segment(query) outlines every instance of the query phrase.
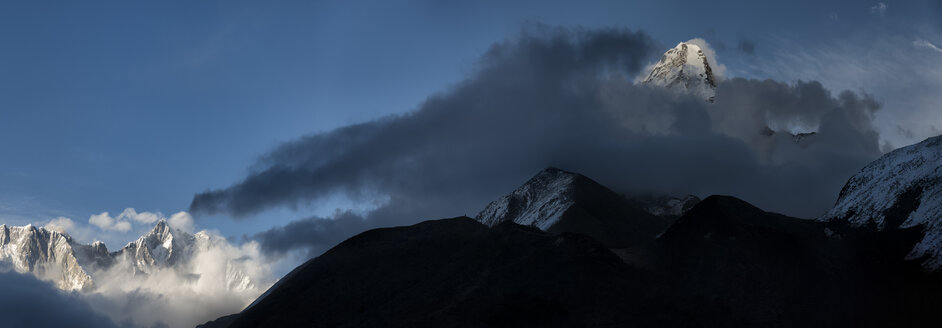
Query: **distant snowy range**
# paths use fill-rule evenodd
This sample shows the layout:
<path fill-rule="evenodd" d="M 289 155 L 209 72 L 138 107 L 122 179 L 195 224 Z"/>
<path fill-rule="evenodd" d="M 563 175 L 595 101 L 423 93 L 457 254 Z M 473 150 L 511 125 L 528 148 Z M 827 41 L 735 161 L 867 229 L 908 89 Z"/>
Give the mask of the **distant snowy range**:
<path fill-rule="evenodd" d="M 845 92 L 835 96 L 815 82 L 785 83 L 739 79 L 725 80 L 711 48 L 701 38 L 679 43 L 634 75 L 600 76 L 595 69 L 626 64 L 624 43 L 646 37 L 624 32 L 576 33 L 556 37 L 538 37 L 494 46 L 484 58 L 493 61 L 451 92 L 489 111 L 496 98 L 477 97 L 530 87 L 524 82 L 545 83 L 536 98 L 585 92 L 593 104 L 605 107 L 584 122 L 568 119 L 570 102 L 545 117 L 512 115 L 511 136 L 527 138 L 540 119 L 551 122 L 548 135 L 566 134 L 573 124 L 586 124 L 593 128 L 576 131 L 576 157 L 620 148 L 619 140 L 600 140 L 594 128 L 639 140 L 628 145 L 640 153 L 592 157 L 589 172 L 576 172 L 569 158 L 528 156 L 560 145 L 538 139 L 531 149 L 512 148 L 494 166 L 467 150 L 513 142 L 505 136 L 471 128 L 472 143 L 448 150 L 447 155 L 495 171 L 523 159 L 541 163 L 540 169 L 527 172 L 529 179 L 512 180 L 517 186 L 487 199 L 473 217 L 414 217 L 411 225 L 370 226 L 302 263 L 279 280 L 272 276 L 272 263 L 256 240 L 231 241 L 211 230 L 195 231 L 192 214 L 182 211 L 169 217 L 127 209 L 117 220 L 106 213 L 92 216 L 88 222 L 103 229 L 129 231 L 128 218 L 154 225 L 149 232 L 113 250 L 101 242 L 83 243 L 69 235 L 70 223 L 54 220 L 44 225 L 0 226 L 0 278 L 53 296 L 39 301 L 55 306 L 71 302 L 105 327 L 441 327 L 830 326 L 939 325 L 936 313 L 942 306 L 942 135 L 900 149 L 878 149 L 878 136 L 870 124 L 879 105 L 869 96 Z M 300 156 L 300 168 L 274 165 L 278 174 L 309 174 L 325 167 L 389 165 L 344 175 L 315 175 L 318 179 L 287 179 L 294 192 L 305 194 L 307 184 L 335 182 L 343 190 L 342 179 L 367 180 L 370 173 L 463 176 L 447 168 L 458 163 L 429 155 L 435 151 L 414 144 L 453 141 L 421 135 L 425 122 L 453 112 L 430 105 L 432 109 L 348 128 L 280 148 L 282 157 Z M 381 181 L 416 203 L 434 199 L 433 185 L 390 178 Z M 241 201 L 264 201 L 223 190 L 198 199 L 223 202 L 190 207 L 221 212 Z M 776 212 L 763 205 L 802 207 L 808 200 L 834 206 L 801 219 Z M 671 144 L 708 162 L 643 162 L 673 152 Z M 790 117 L 791 111 L 802 111 L 807 125 L 770 124 L 775 118 Z M 374 161 L 369 147 L 355 148 L 375 140 L 393 161 Z M 641 98 L 649 105 L 635 112 L 613 112 Z M 701 186 L 736 186 L 718 191 L 676 190 L 697 183 Z M 624 186 L 661 186 L 670 181 L 671 190 L 625 190 Z M 306 155 L 304 145 L 333 151 L 320 157 Z M 398 128 L 408 132 L 405 143 L 391 142 Z M 475 188 L 469 179 L 448 189 Z M 491 81 L 519 72 L 505 85 Z M 444 96 L 428 103 L 454 105 Z M 1 300 L 16 303 L 17 289 Z M 281 186 L 260 181 L 265 191 Z M 545 76 L 559 78 L 566 83 L 546 82 Z M 413 170 L 423 160 L 436 164 Z M 701 138 L 717 148 L 699 147 Z M 611 171 L 629 178 L 600 175 Z M 547 67 L 547 74 L 526 75 Z M 762 112 L 752 107 L 780 108 Z M 639 124 L 635 114 L 649 118 Z M 730 190 L 742 197 L 721 195 Z M 746 202 L 750 196 L 764 204 Z M 742 107 L 743 112 L 722 111 Z"/>
<path fill-rule="evenodd" d="M 0 225 L 0 262 L 4 271 L 31 274 L 63 291 L 77 294 L 95 310 L 105 314 L 115 322 L 133 326 L 147 327 L 165 325 L 172 327 L 186 327 L 245 307 L 270 285 L 268 265 L 261 262 L 256 243 L 233 245 L 217 234 L 207 231 L 192 233 L 181 230 L 191 228 L 185 213 L 181 212 L 169 221 L 181 224 L 176 228 L 164 219 L 159 219 L 150 231 L 115 251 L 109 251 L 104 243 L 81 244 L 59 226 L 49 225 L 44 227 Z"/>

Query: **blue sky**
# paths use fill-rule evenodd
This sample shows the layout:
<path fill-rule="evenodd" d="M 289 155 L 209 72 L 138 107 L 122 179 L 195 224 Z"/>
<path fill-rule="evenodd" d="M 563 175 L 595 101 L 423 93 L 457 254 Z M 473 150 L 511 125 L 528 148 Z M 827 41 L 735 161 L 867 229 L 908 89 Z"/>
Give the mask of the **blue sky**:
<path fill-rule="evenodd" d="M 149 228 L 139 223 L 126 233 L 100 232 L 87 224 L 89 216 L 107 211 L 115 216 L 126 208 L 170 214 L 187 209 L 195 193 L 227 186 L 242 179 L 258 157 L 280 143 L 303 136 L 414 109 L 429 96 L 463 80 L 490 44 L 515 36 L 525 25 L 537 23 L 560 26 L 623 27 L 642 30 L 667 47 L 698 36 L 712 44 L 729 77 L 817 80 L 836 90 L 847 88 L 872 93 L 886 105 L 877 118 L 883 139 L 896 147 L 916 142 L 942 130 L 938 87 L 942 87 L 942 51 L 932 47 L 942 44 L 942 5 L 928 1 L 829 1 L 779 2 L 735 1 L 695 4 L 677 1 L 470 2 L 410 1 L 308 1 L 269 3 L 241 1 L 113 1 L 85 2 L 6 1 L 0 4 L 0 179 L 0 222 L 9 224 L 44 223 L 59 216 L 68 217 L 85 230 L 84 239 L 104 239 L 113 249 Z M 349 204 L 335 199 L 296 208 L 271 209 L 247 220 L 231 221 L 221 216 L 200 218 L 195 225 L 238 236 L 282 225 L 301 216 L 326 215 Z"/>

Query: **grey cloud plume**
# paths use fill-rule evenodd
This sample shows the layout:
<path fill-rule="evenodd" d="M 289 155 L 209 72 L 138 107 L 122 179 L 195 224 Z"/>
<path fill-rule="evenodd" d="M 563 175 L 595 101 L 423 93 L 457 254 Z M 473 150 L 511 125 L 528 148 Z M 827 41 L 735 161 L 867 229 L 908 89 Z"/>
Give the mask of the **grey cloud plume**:
<path fill-rule="evenodd" d="M 544 27 L 525 31 L 518 38 L 493 45 L 480 59 L 475 74 L 444 92 L 432 96 L 414 112 L 353 125 L 287 142 L 264 155 L 245 179 L 228 187 L 195 195 L 190 210 L 197 213 L 227 213 L 240 217 L 277 206 L 295 206 L 337 193 L 365 202 L 383 199 L 384 205 L 360 216 L 345 212 L 334 218 L 308 218 L 254 236 L 265 251 L 277 253 L 306 246 L 315 253 L 353 234 L 372 227 L 414 223 L 426 219 L 475 214 L 488 202 L 518 186 L 547 165 L 583 173 L 620 192 L 676 192 L 735 195 L 769 210 L 807 217 L 817 216 L 831 206 L 846 179 L 879 154 L 878 135 L 870 124 L 879 104 L 869 96 L 846 91 L 835 95 L 815 82 L 788 84 L 782 82 L 730 79 L 719 84 L 715 104 L 631 82 L 648 60 L 654 60 L 665 50 L 641 33 L 618 29 L 588 30 Z M 817 132 L 799 141 L 792 133 Z"/>

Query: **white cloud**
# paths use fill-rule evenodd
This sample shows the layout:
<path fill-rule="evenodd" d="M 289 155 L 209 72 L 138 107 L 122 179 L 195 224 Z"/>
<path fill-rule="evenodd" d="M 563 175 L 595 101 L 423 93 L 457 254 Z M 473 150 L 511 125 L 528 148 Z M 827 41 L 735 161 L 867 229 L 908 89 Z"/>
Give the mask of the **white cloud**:
<path fill-rule="evenodd" d="M 89 219 L 89 223 L 94 225 L 98 227 L 103 230 L 108 230 L 122 232 L 126 232 L 130 230 L 131 226 L 130 222 L 116 219 L 110 216 L 108 212 L 103 212 L 96 215 L 91 215 Z"/>
<path fill-rule="evenodd" d="M 142 212 L 140 213 L 136 212 L 134 208 L 127 208 L 116 218 L 120 220 L 123 219 L 130 219 L 136 221 L 140 223 L 148 224 L 153 223 L 162 218 L 162 214 L 159 212 L 155 213 L 149 212 Z"/>
<path fill-rule="evenodd" d="M 169 219 L 168 222 L 170 226 L 187 232 L 192 232 L 194 228 L 192 216 L 188 212 L 182 211 L 172 215 Z"/>
<path fill-rule="evenodd" d="M 250 242 L 234 246 L 216 232 L 202 231 L 196 234 L 192 255 L 172 267 L 156 268 L 146 274 L 134 274 L 133 264 L 121 259 L 113 266 L 105 270 L 90 272 L 96 284 L 95 290 L 81 294 L 95 311 L 104 313 L 116 322 L 129 322 L 137 326 L 149 326 L 190 327 L 221 316 L 238 312 L 248 305 L 270 286 L 274 280 L 270 271 L 271 263 L 265 261 L 257 242 Z M 189 218 L 187 212 L 180 212 L 170 217 Z"/>
<path fill-rule="evenodd" d="M 45 229 L 50 230 L 56 231 L 62 233 L 66 233 L 73 230 L 75 224 L 70 218 L 64 217 L 58 217 L 53 219 L 44 226 Z"/>
<path fill-rule="evenodd" d="M 882 16 L 885 15 L 888 6 L 884 3 L 883 2 L 879 2 L 879 3 L 871 7 L 870 8 L 870 12 L 876 14 L 878 14 Z"/>
<path fill-rule="evenodd" d="M 707 58 L 708 63 L 711 67 L 712 73 L 717 81 L 721 81 L 725 78 L 726 66 L 718 63 L 718 57 L 716 53 L 706 40 L 699 38 L 694 38 L 685 42 L 699 46 Z"/>
<path fill-rule="evenodd" d="M 941 54 L 942 54 L 942 49 L 927 40 L 924 39 L 914 40 L 913 45 L 919 48 L 923 48 L 933 50 Z"/>
<path fill-rule="evenodd" d="M 113 217 L 107 212 L 103 212 L 99 214 L 90 216 L 89 223 L 98 227 L 102 230 L 110 231 L 125 232 L 130 231 L 134 222 L 142 224 L 152 224 L 159 220 L 167 220 L 170 225 L 178 229 L 189 232 L 194 231 L 193 217 L 188 213 L 182 211 L 172 215 L 169 219 L 160 212 L 138 212 L 133 208 L 126 208 L 118 215 Z"/>

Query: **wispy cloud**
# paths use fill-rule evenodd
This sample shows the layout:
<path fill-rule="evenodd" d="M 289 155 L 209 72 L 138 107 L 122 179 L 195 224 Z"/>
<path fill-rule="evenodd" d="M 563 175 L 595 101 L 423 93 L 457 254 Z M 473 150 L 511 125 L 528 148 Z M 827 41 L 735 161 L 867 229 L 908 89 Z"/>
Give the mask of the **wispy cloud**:
<path fill-rule="evenodd" d="M 913 40 L 913 45 L 918 48 L 923 48 L 933 50 L 938 53 L 942 54 L 942 49 L 927 40 L 923 39 L 919 39 L 914 41 Z"/>
<path fill-rule="evenodd" d="M 880 2 L 875 5 L 871 7 L 870 8 L 870 12 L 874 14 L 878 14 L 882 16 L 886 13 L 888 7 L 884 2 Z"/>
<path fill-rule="evenodd" d="M 907 145 L 938 134 L 930 126 L 942 126 L 942 114 L 938 110 L 938 104 L 942 103 L 942 94 L 937 93 L 942 86 L 942 50 L 929 41 L 937 35 L 915 36 L 905 31 L 875 28 L 860 30 L 857 34 L 844 36 L 840 39 L 814 44 L 784 37 L 772 37 L 766 48 L 773 48 L 754 67 L 754 71 L 743 75 L 758 78 L 783 79 L 787 81 L 806 80 L 817 80 L 833 90 L 863 90 L 872 94 L 885 105 L 873 123 L 881 132 L 882 142 L 888 142 L 895 147 Z M 911 133 L 898 134 L 897 125 L 906 127 Z M 914 47 L 931 51 L 913 51 Z M 899 83 L 903 78 L 906 83 Z"/>

